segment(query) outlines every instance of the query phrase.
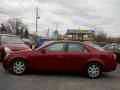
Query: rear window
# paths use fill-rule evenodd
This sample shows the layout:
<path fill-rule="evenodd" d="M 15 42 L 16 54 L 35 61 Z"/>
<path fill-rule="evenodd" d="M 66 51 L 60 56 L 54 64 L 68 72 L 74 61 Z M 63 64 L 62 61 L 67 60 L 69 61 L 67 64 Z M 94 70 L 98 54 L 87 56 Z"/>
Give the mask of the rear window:
<path fill-rule="evenodd" d="M 96 44 L 90 44 L 86 43 L 89 45 L 95 48 L 100 51 L 104 51 L 104 48 L 103 48 Z"/>

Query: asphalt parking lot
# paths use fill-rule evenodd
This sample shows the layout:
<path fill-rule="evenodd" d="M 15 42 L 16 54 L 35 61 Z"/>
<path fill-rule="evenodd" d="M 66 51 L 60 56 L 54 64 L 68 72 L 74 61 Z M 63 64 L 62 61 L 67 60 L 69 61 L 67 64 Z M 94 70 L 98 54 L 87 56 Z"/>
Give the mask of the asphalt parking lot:
<path fill-rule="evenodd" d="M 30 73 L 26 75 L 20 76 L 14 75 L 10 73 L 5 71 L 0 62 L 0 90 L 120 90 L 120 65 L 118 65 L 117 70 L 113 72 L 108 73 L 104 73 L 101 78 L 97 79 L 91 79 L 87 78 L 82 75 L 70 74 L 63 74 L 43 73 L 45 74 L 39 73 Z"/>

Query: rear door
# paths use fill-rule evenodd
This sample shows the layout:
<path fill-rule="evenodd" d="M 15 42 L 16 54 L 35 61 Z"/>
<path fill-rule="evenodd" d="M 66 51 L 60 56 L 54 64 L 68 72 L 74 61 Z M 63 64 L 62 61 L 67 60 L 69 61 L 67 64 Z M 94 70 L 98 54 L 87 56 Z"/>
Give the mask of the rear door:
<path fill-rule="evenodd" d="M 87 61 L 88 55 L 89 57 L 89 52 L 88 51 L 84 46 L 79 43 L 68 43 L 67 47 L 66 58 L 64 61 L 64 65 L 61 67 L 65 69 L 63 70 L 70 71 L 74 72 L 79 71 L 79 72 L 83 70 L 84 66 Z"/>

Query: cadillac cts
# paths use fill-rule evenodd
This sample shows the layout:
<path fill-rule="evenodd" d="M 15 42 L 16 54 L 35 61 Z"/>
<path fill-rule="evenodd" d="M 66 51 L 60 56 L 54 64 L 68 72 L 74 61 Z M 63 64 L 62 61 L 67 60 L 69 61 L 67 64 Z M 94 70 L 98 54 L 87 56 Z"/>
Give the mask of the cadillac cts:
<path fill-rule="evenodd" d="M 102 50 L 98 48 L 98 49 L 82 42 L 72 41 L 59 41 L 55 42 L 52 42 L 46 43 L 39 48 L 34 50 L 28 51 L 22 51 L 8 52 L 6 56 L 3 61 L 3 67 L 7 70 L 11 71 L 15 74 L 20 75 L 26 73 L 26 71 L 30 70 L 31 71 L 40 71 L 65 72 L 74 72 L 85 73 L 91 78 L 96 78 L 100 76 L 102 72 L 108 72 L 116 70 L 116 60 L 115 62 L 116 57 L 113 53 L 109 52 L 102 51 Z"/>

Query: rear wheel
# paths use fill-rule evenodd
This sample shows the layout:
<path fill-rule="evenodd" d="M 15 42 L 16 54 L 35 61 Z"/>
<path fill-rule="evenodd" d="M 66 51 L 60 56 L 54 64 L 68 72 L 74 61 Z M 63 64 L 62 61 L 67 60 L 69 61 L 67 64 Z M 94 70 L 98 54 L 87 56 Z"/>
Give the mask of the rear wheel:
<path fill-rule="evenodd" d="M 24 74 L 27 70 L 27 65 L 25 61 L 21 59 L 16 59 L 12 64 L 12 68 L 11 69 L 14 74 L 20 75 Z"/>
<path fill-rule="evenodd" d="M 88 65 L 86 71 L 87 76 L 89 76 L 91 78 L 98 78 L 101 74 L 101 68 L 99 64 L 95 63 L 92 63 Z"/>

